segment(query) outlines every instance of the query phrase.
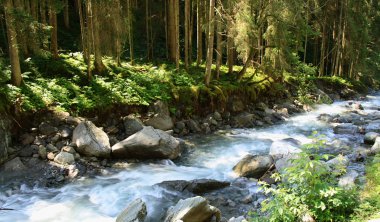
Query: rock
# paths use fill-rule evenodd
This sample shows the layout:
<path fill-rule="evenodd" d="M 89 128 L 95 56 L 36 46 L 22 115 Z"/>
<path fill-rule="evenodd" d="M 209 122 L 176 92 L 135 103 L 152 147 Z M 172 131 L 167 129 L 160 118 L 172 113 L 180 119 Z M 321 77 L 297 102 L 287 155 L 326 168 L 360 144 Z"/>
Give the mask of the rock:
<path fill-rule="evenodd" d="M 270 148 L 269 155 L 273 156 L 276 159 L 278 159 L 288 155 L 299 153 L 301 152 L 300 146 L 301 144 L 298 140 L 291 138 L 286 138 L 288 139 L 284 139 L 277 141 L 273 142 Z"/>
<path fill-rule="evenodd" d="M 46 146 L 47 151 L 50 152 L 55 152 L 53 153 L 58 152 L 60 151 L 56 148 L 58 147 L 53 146 L 55 145 L 49 144 Z"/>
<path fill-rule="evenodd" d="M 96 127 L 92 122 L 88 121 L 83 121 L 76 127 L 73 133 L 73 141 L 77 147 L 77 152 L 85 156 L 89 156 L 100 157 L 106 158 L 110 156 L 111 151 L 109 139 L 106 133 L 102 130 Z"/>
<path fill-rule="evenodd" d="M 222 121 L 222 116 L 219 112 L 215 111 L 213 114 L 213 118 L 218 121 Z"/>
<path fill-rule="evenodd" d="M 380 134 L 375 132 L 369 132 L 365 134 L 364 139 L 364 143 L 371 145 L 373 145 L 375 143 L 376 139 L 376 138 L 380 136 Z"/>
<path fill-rule="evenodd" d="M 283 173 L 284 173 L 284 170 L 289 167 L 292 166 L 292 160 L 293 160 L 299 157 L 298 156 L 297 154 L 291 154 L 293 155 L 288 155 L 275 161 L 275 166 L 278 172 Z"/>
<path fill-rule="evenodd" d="M 54 161 L 60 164 L 66 165 L 67 164 L 73 164 L 75 162 L 74 155 L 70 153 L 64 152 L 60 152 L 56 157 L 55 155 Z"/>
<path fill-rule="evenodd" d="M 23 134 L 20 139 L 21 139 L 22 146 L 23 145 L 29 145 L 34 142 L 35 138 L 33 135 L 29 134 Z"/>
<path fill-rule="evenodd" d="M 237 113 L 235 112 L 240 112 L 244 110 L 245 109 L 245 105 L 244 105 L 243 101 L 241 101 L 238 97 L 237 99 L 236 97 L 232 99 L 231 106 L 230 105 L 231 110 L 229 110 L 233 112 Z"/>
<path fill-rule="evenodd" d="M 251 127 L 253 126 L 253 122 L 255 119 L 255 115 L 250 113 L 244 112 L 238 115 L 233 118 L 238 127 Z"/>
<path fill-rule="evenodd" d="M 333 122 L 333 121 L 335 117 L 334 117 L 329 114 L 322 114 L 318 116 L 318 118 L 319 120 L 324 122 L 329 123 Z"/>
<path fill-rule="evenodd" d="M 339 179 L 338 185 L 341 187 L 346 188 L 353 188 L 355 186 L 355 182 L 359 175 L 355 170 L 348 170 L 345 175 L 341 176 Z"/>
<path fill-rule="evenodd" d="M 186 126 L 184 122 L 182 121 L 178 121 L 180 122 L 176 122 L 175 127 L 181 131 L 186 128 Z"/>
<path fill-rule="evenodd" d="M 249 177 L 258 179 L 262 176 L 270 169 L 274 162 L 272 156 L 268 155 L 246 155 L 243 159 L 238 162 L 233 168 L 234 172 L 240 176 L 241 177 Z"/>
<path fill-rule="evenodd" d="M 173 159 L 177 158 L 180 154 L 180 144 L 178 140 L 161 130 L 148 126 L 124 140 L 116 144 L 112 148 L 112 156 L 115 158 L 124 158 L 149 159 Z"/>
<path fill-rule="evenodd" d="M 4 171 L 9 172 L 19 172 L 27 169 L 28 168 L 24 165 L 19 157 L 17 157 L 5 163 L 3 167 Z"/>
<path fill-rule="evenodd" d="M 74 148 L 70 146 L 66 146 L 62 147 L 61 151 L 73 154 L 77 153 L 76 152 Z"/>
<path fill-rule="evenodd" d="M 35 153 L 33 147 L 31 146 L 27 146 L 21 150 L 18 155 L 18 156 L 23 157 L 30 157 Z"/>
<path fill-rule="evenodd" d="M 124 128 L 125 126 L 125 132 L 127 136 L 133 135 L 135 133 L 143 129 L 144 126 L 141 120 L 135 115 L 131 114 L 123 118 Z"/>
<path fill-rule="evenodd" d="M 290 116 L 287 108 L 279 108 L 281 109 L 277 109 L 276 112 L 278 114 L 284 117 L 288 118 Z"/>
<path fill-rule="evenodd" d="M 54 134 L 58 132 L 58 129 L 57 128 L 52 126 L 47 123 L 44 123 L 44 122 L 39 125 L 39 130 L 41 134 L 49 136 L 50 135 Z"/>
<path fill-rule="evenodd" d="M 66 128 L 65 128 L 61 130 L 61 134 L 62 138 L 67 138 L 71 136 L 72 132 L 70 129 Z"/>
<path fill-rule="evenodd" d="M 55 156 L 56 155 L 52 152 L 49 152 L 47 155 L 47 159 L 50 160 L 54 160 Z"/>
<path fill-rule="evenodd" d="M 147 215 L 147 210 L 146 205 L 141 199 L 137 199 L 135 200 L 127 206 L 127 208 L 118 215 L 116 219 L 116 222 L 144 222 Z"/>
<path fill-rule="evenodd" d="M 197 133 L 201 132 L 201 129 L 198 123 L 195 121 L 191 119 L 187 121 L 187 126 L 188 126 L 190 131 L 193 133 Z"/>
<path fill-rule="evenodd" d="M 342 155 L 338 155 L 338 156 L 326 162 L 327 164 L 333 171 L 334 172 L 338 174 L 341 174 L 343 170 L 345 170 L 349 163 L 349 159 L 346 157 Z"/>
<path fill-rule="evenodd" d="M 334 127 L 334 129 L 333 129 L 335 134 L 352 134 L 352 135 L 357 133 L 359 130 L 358 126 L 356 126 L 350 123 L 343 123 L 345 124 L 341 124 Z"/>
<path fill-rule="evenodd" d="M 374 144 L 371 148 L 371 153 L 374 154 L 380 153 L 380 137 L 377 137 Z"/>
<path fill-rule="evenodd" d="M 198 196 L 197 197 L 189 198 L 184 200 L 180 200 L 176 205 L 172 207 L 167 211 L 167 215 L 164 222 L 176 222 L 180 221 L 187 222 L 211 222 L 214 216 L 217 222 L 221 221 L 221 214 L 220 210 L 210 205 L 206 199 L 202 197 Z"/>
<path fill-rule="evenodd" d="M 376 132 L 380 133 L 380 120 L 373 120 L 375 121 L 371 121 L 368 125 L 365 126 L 366 131 L 369 132 Z"/>
<path fill-rule="evenodd" d="M 46 158 L 47 160 L 47 150 L 45 146 L 41 145 L 38 147 L 38 153 L 40 158 L 45 160 Z"/>
<path fill-rule="evenodd" d="M 195 180 L 189 181 L 182 180 L 168 181 L 164 181 L 156 185 L 162 187 L 169 190 L 182 192 L 185 191 L 198 195 L 200 195 L 216 190 L 224 188 L 230 186 L 230 182 L 224 182 L 215 180 L 207 179 L 199 179 Z"/>
<path fill-rule="evenodd" d="M 245 216 L 239 216 L 241 217 L 236 217 L 238 218 L 233 217 L 228 220 L 228 222 L 249 222 L 243 217 Z"/>
<path fill-rule="evenodd" d="M 154 116 L 145 121 L 144 120 L 145 125 L 154 127 L 154 128 L 163 130 L 164 131 L 172 129 L 174 126 L 173 120 L 171 119 L 169 111 L 167 104 L 161 101 L 156 101 L 150 108 L 150 109 L 154 114 Z"/>
<path fill-rule="evenodd" d="M 351 104 L 351 108 L 355 110 L 364 110 L 364 109 L 362 105 L 360 103 L 356 102 L 356 103 Z"/>

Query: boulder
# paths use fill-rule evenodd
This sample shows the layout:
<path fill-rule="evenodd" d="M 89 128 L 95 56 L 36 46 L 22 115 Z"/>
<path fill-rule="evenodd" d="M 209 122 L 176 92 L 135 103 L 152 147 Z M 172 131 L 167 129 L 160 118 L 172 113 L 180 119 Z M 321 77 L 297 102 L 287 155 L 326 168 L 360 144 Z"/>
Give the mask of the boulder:
<path fill-rule="evenodd" d="M 54 134 L 58 132 L 58 128 L 55 127 L 50 125 L 51 124 L 45 123 L 44 122 L 39 125 L 39 129 L 40 133 L 44 135 L 49 135 L 47 136 Z"/>
<path fill-rule="evenodd" d="M 141 199 L 137 199 L 135 200 L 127 206 L 127 208 L 118 215 L 116 219 L 116 222 L 144 222 L 147 215 L 147 210 L 146 205 Z"/>
<path fill-rule="evenodd" d="M 232 112 L 240 112 L 244 110 L 245 109 L 245 105 L 244 105 L 243 101 L 238 98 L 234 97 L 236 98 L 232 98 L 231 100 L 231 104 L 230 109 Z"/>
<path fill-rule="evenodd" d="M 201 129 L 198 123 L 195 121 L 191 119 L 190 118 L 187 122 L 187 126 L 188 126 L 190 131 L 193 133 L 197 133 L 201 132 Z"/>
<path fill-rule="evenodd" d="M 238 218 L 233 217 L 228 220 L 228 222 L 249 222 L 243 217 L 245 216 L 239 216 L 241 217 L 236 217 Z"/>
<path fill-rule="evenodd" d="M 41 159 L 45 159 L 43 160 L 47 159 L 47 150 L 45 146 L 41 145 L 38 147 L 39 158 L 40 157 Z"/>
<path fill-rule="evenodd" d="M 229 182 L 225 182 L 209 179 L 196 179 L 198 180 L 187 181 L 183 180 L 169 181 L 165 181 L 158 184 L 157 185 L 171 191 L 177 191 L 181 192 L 186 191 L 197 195 L 201 195 L 212 191 L 224 188 L 229 186 L 230 184 Z"/>
<path fill-rule="evenodd" d="M 164 222 L 176 222 L 180 221 L 187 222 L 211 222 L 215 216 L 216 222 L 219 222 L 221 219 L 221 211 L 213 206 L 209 205 L 208 201 L 204 197 L 196 196 L 198 197 L 189 198 L 184 200 L 180 200 L 175 206 L 169 208 Z"/>
<path fill-rule="evenodd" d="M 161 101 L 157 101 L 150 107 L 150 111 L 154 113 L 153 117 L 152 117 L 145 121 L 144 122 L 145 125 L 154 127 L 154 128 L 163 130 L 164 131 L 172 129 L 174 127 L 174 123 L 170 116 L 169 110 L 167 105 L 166 103 Z"/>
<path fill-rule="evenodd" d="M 22 162 L 20 158 L 18 157 L 15 158 L 5 163 L 3 167 L 4 171 L 9 172 L 14 172 L 26 170 L 27 168 Z"/>
<path fill-rule="evenodd" d="M 380 120 L 373 120 L 375 121 L 371 121 L 368 125 L 365 126 L 366 131 L 369 132 L 376 132 L 380 133 Z"/>
<path fill-rule="evenodd" d="M 274 162 L 273 158 L 269 155 L 246 155 L 243 159 L 238 162 L 233 168 L 234 172 L 240 176 L 241 177 L 247 177 L 259 179 L 261 177 L 271 168 Z"/>
<path fill-rule="evenodd" d="M 331 114 L 324 114 L 326 113 L 319 115 L 317 119 L 324 122 L 329 123 L 331 123 L 334 119 L 336 117 L 329 115 Z"/>
<path fill-rule="evenodd" d="M 338 185 L 341 187 L 346 188 L 353 188 L 355 186 L 355 182 L 359 175 L 355 170 L 348 170 L 345 175 L 341 176 L 339 179 Z"/>
<path fill-rule="evenodd" d="M 255 119 L 255 115 L 250 113 L 244 112 L 234 117 L 234 121 L 237 125 L 239 127 L 251 127 L 253 126 L 253 122 Z"/>
<path fill-rule="evenodd" d="M 374 154 L 380 153 L 380 137 L 377 137 L 374 144 L 371 148 L 371 153 Z"/>
<path fill-rule="evenodd" d="M 376 139 L 376 138 L 380 136 L 380 134 L 375 132 L 369 132 L 365 134 L 364 139 L 364 143 L 371 145 L 373 145 L 375 143 Z"/>
<path fill-rule="evenodd" d="M 148 126 L 124 140 L 116 144 L 112 148 L 112 156 L 115 158 L 120 158 L 153 159 L 173 159 L 177 158 L 180 154 L 180 145 L 179 141 L 165 132 L 161 130 Z"/>
<path fill-rule="evenodd" d="M 300 145 L 301 147 L 301 143 L 297 140 L 292 138 L 288 138 L 273 142 L 270 148 L 269 155 L 272 155 L 275 159 L 279 159 L 285 156 L 301 152 Z"/>
<path fill-rule="evenodd" d="M 291 166 L 292 166 L 292 160 L 298 158 L 298 155 L 294 154 L 292 155 L 288 155 L 275 161 L 275 167 L 278 172 L 283 173 L 285 169 Z"/>
<path fill-rule="evenodd" d="M 109 139 L 106 133 L 102 130 L 98 128 L 90 121 L 83 121 L 76 127 L 73 133 L 73 141 L 77 147 L 77 152 L 85 156 L 103 157 L 106 158 L 110 156 L 111 151 Z"/>
<path fill-rule="evenodd" d="M 358 131 L 359 133 L 359 129 L 358 126 L 356 126 L 350 123 L 343 123 L 345 124 L 341 124 L 334 127 L 334 129 L 333 129 L 335 134 L 352 134 L 352 135 L 357 133 Z"/>
<path fill-rule="evenodd" d="M 60 152 L 59 154 L 55 156 L 54 161 L 55 162 L 59 163 L 60 164 L 66 165 L 73 164 L 75 161 L 74 155 L 70 153 L 64 152 Z"/>

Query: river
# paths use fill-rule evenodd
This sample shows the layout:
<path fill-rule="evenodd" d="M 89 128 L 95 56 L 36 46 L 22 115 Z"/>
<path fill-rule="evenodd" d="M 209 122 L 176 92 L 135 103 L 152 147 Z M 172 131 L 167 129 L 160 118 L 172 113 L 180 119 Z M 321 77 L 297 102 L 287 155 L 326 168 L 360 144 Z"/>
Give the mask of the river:
<path fill-rule="evenodd" d="M 237 179 L 231 168 L 247 153 L 267 153 L 272 142 L 286 138 L 294 138 L 306 144 L 311 140 L 307 137 L 315 130 L 327 136 L 328 141 L 338 137 L 344 141 L 363 140 L 361 136 L 335 135 L 330 125 L 317 120 L 318 116 L 323 113 L 334 114 L 344 113 L 348 109 L 346 100 L 328 105 L 320 105 L 312 112 L 296 115 L 277 125 L 256 129 L 234 129 L 209 135 L 186 138 L 195 144 L 195 149 L 191 152 L 183 155 L 180 159 L 173 162 L 169 161 L 161 161 L 153 163 L 130 164 L 125 170 L 108 170 L 104 175 L 93 178 L 81 178 L 60 188 L 43 188 L 36 186 L 32 187 L 24 184 L 19 187 L 10 187 L 9 183 L 0 185 L 0 207 L 15 209 L 10 211 L 0 211 L 0 221 L 7 221 L 11 222 L 22 221 L 56 222 L 79 221 L 83 222 L 90 221 L 114 221 L 117 215 L 127 206 L 129 202 L 137 198 L 142 198 L 147 204 L 149 221 L 158 221 L 158 216 L 163 214 L 163 208 L 176 204 L 170 198 L 166 198 L 166 191 L 159 187 L 152 185 L 168 180 L 188 180 L 204 178 L 228 181 Z M 367 112 L 377 112 L 373 107 L 380 107 L 380 94 L 369 96 L 361 102 Z"/>

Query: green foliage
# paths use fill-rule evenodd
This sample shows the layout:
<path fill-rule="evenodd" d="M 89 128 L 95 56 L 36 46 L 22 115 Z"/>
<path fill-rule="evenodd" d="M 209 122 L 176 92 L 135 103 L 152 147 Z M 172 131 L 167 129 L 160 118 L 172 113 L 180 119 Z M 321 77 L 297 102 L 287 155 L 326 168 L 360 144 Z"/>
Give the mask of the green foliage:
<path fill-rule="evenodd" d="M 303 146 L 302 152 L 298 154 L 298 158 L 292 159 L 292 165 L 286 169 L 282 174 L 276 173 L 273 177 L 278 181 L 282 180 L 277 189 L 272 188 L 267 185 L 264 186 L 265 193 L 273 195 L 271 198 L 266 200 L 262 205 L 262 212 L 266 215 L 259 217 L 253 218 L 252 221 L 271 221 L 275 222 L 282 221 L 298 221 L 306 215 L 310 216 L 317 221 L 345 221 L 348 215 L 352 213 L 357 203 L 357 194 L 356 189 L 347 190 L 338 186 L 337 175 L 343 173 L 343 169 L 338 170 L 331 172 L 325 161 L 330 157 L 327 155 L 321 155 L 317 152 L 325 146 L 325 142 L 321 136 L 316 136 L 313 143 Z"/>

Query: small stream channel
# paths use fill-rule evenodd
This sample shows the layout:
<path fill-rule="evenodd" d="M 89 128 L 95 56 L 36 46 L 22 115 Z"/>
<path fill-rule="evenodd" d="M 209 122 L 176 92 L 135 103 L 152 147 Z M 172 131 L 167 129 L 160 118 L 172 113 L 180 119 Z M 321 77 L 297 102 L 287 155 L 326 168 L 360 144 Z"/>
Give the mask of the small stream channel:
<path fill-rule="evenodd" d="M 10 211 L 0 211 L 0 220 L 5 222 L 28 221 L 50 222 L 55 221 L 63 222 L 72 221 L 115 221 L 116 216 L 127 206 L 129 202 L 137 198 L 142 198 L 147 204 L 149 221 L 159 221 L 168 206 L 175 205 L 177 200 L 168 197 L 168 191 L 154 185 L 163 181 L 172 180 L 189 180 L 205 178 L 226 181 L 235 181 L 236 177 L 232 170 L 233 166 L 245 155 L 249 153 L 267 154 L 273 141 L 289 138 L 293 138 L 305 143 L 310 142 L 309 135 L 315 130 L 327 136 L 327 140 L 332 140 L 336 138 L 355 144 L 361 144 L 364 135 L 337 135 L 333 133 L 332 125 L 316 120 L 321 113 L 336 114 L 341 114 L 348 110 L 346 100 L 329 105 L 318 106 L 314 111 L 294 116 L 280 124 L 258 129 L 236 129 L 218 132 L 212 135 L 197 136 L 186 139 L 195 144 L 195 148 L 192 152 L 185 154 L 179 159 L 173 162 L 169 161 L 162 161 L 151 163 L 130 164 L 125 170 L 110 169 L 104 175 L 93 178 L 81 178 L 60 188 L 43 188 L 36 186 L 32 187 L 24 184 L 14 187 L 14 183 L 0 184 L 0 206 L 15 209 Z M 372 107 L 380 107 L 380 93 L 369 97 L 361 103 L 367 113 L 378 111 Z M 245 181 L 251 192 L 257 192 L 256 182 Z"/>

